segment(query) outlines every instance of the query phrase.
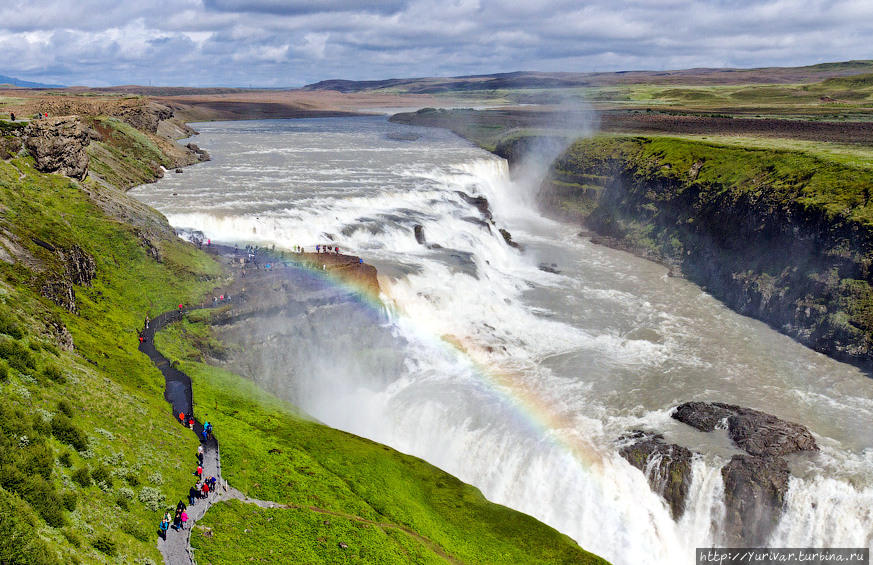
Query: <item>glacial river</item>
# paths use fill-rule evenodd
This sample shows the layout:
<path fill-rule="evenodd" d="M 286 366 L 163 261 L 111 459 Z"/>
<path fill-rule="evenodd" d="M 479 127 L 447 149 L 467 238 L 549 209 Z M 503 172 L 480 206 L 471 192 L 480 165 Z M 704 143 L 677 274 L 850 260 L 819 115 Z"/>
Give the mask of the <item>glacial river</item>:
<path fill-rule="evenodd" d="M 811 351 L 756 321 L 736 314 L 688 281 L 668 277 L 666 268 L 578 237 L 579 227 L 543 218 L 533 200 L 535 182 L 511 181 L 506 162 L 447 132 L 392 124 L 382 117 L 198 123 L 197 141 L 214 159 L 132 191 L 132 195 L 163 212 L 174 227 L 200 230 L 213 240 L 285 247 L 333 243 L 379 268 L 386 330 L 396 337 L 404 361 L 399 366 L 366 362 L 368 351 L 352 351 L 356 339 L 318 340 L 298 345 L 322 359 L 360 357 L 360 364 L 312 363 L 307 378 L 275 388 L 321 421 L 421 457 L 481 489 L 489 499 L 528 513 L 576 539 L 582 546 L 619 564 L 693 562 L 693 548 L 717 545 L 723 513 L 720 468 L 736 450 L 723 434 L 703 434 L 669 418 L 671 407 L 688 400 L 714 400 L 756 408 L 808 426 L 821 446 L 820 453 L 791 456 L 792 477 L 783 517 L 768 543 L 774 547 L 873 547 L 873 380 L 854 368 Z M 616 454 L 615 439 L 632 428 L 651 429 L 704 454 L 694 462 L 692 488 L 684 517 L 674 522 L 664 501 L 650 490 L 644 476 Z M 488 197 L 495 225 L 483 224 L 480 211 L 457 192 Z M 506 228 L 523 249 L 507 246 L 497 227 Z M 429 247 L 416 242 L 413 226 L 421 225 Z M 339 331 L 366 334 L 367 328 L 345 327 Z M 555 264 L 556 273 L 541 271 L 540 264 Z"/>

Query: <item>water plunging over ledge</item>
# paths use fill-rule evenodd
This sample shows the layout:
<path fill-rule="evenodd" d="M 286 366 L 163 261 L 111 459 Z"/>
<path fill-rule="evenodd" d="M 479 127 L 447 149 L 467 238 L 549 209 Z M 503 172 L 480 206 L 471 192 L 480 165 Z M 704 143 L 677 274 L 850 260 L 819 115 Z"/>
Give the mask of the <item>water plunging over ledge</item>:
<path fill-rule="evenodd" d="M 201 230 L 214 240 L 284 246 L 332 243 L 378 267 L 386 310 L 372 303 L 306 309 L 284 320 L 272 320 L 253 366 L 265 375 L 263 383 L 324 422 L 420 456 L 480 488 L 489 499 L 529 513 L 575 538 L 582 546 L 617 563 L 692 562 L 692 548 L 718 544 L 717 527 L 722 518 L 720 465 L 736 450 L 720 437 L 696 432 L 668 418 L 671 407 L 688 400 L 717 400 L 759 409 L 810 427 L 823 451 L 794 457 L 784 517 L 769 541 L 772 546 L 870 546 L 873 542 L 873 381 L 854 368 L 819 355 L 755 321 L 735 314 L 689 282 L 670 278 L 663 267 L 576 237 L 577 227 L 541 218 L 530 204 L 531 190 L 510 182 L 505 162 L 446 132 L 389 124 L 383 117 L 200 123 L 198 142 L 214 159 L 131 192 L 165 214 L 174 226 Z M 694 463 L 694 481 L 684 517 L 674 523 L 664 501 L 650 490 L 643 475 L 618 456 L 613 441 L 626 430 L 639 427 L 664 431 L 669 439 L 708 454 Z M 495 225 L 465 196 L 486 196 Z M 497 229 L 506 228 L 525 249 L 510 248 Z M 420 136 L 415 142 L 395 134 L 411 131 Z M 539 270 L 541 264 L 555 265 L 555 273 Z M 425 243 L 416 240 L 417 224 Z"/>

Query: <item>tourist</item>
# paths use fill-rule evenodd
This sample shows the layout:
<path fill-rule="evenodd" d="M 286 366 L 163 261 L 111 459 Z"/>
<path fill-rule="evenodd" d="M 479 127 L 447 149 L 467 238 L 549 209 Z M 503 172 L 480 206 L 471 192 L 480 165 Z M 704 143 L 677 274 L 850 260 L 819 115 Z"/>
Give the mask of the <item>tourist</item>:
<path fill-rule="evenodd" d="M 188 426 L 190 430 L 193 430 L 194 428 L 195 421 L 193 417 L 194 416 L 189 416 L 188 421 Z"/>
<path fill-rule="evenodd" d="M 15 114 L 11 112 L 10 114 L 10 118 L 14 123 L 15 119 Z"/>
<path fill-rule="evenodd" d="M 316 253 L 320 253 L 320 245 L 316 245 Z"/>
<path fill-rule="evenodd" d="M 169 518 L 169 514 L 166 514 L 160 523 L 159 530 L 161 538 L 166 541 L 167 537 L 167 532 L 169 528 L 170 521 Z"/>
<path fill-rule="evenodd" d="M 180 500 L 177 505 L 176 510 L 177 512 L 182 511 L 184 511 L 186 508 L 184 501 Z"/>
<path fill-rule="evenodd" d="M 145 317 L 145 329 L 149 329 L 150 318 L 147 314 Z"/>
<path fill-rule="evenodd" d="M 208 498 L 210 489 L 208 483 L 209 482 L 204 481 L 201 487 L 201 497 L 204 498 Z"/>
<path fill-rule="evenodd" d="M 202 465 L 198 465 L 196 470 L 195 474 L 200 480 L 202 477 L 203 470 Z"/>
<path fill-rule="evenodd" d="M 200 464 L 204 463 L 203 462 L 204 456 L 204 448 L 202 444 L 198 446 L 197 457 Z"/>
<path fill-rule="evenodd" d="M 184 427 L 185 424 L 185 416 L 183 412 L 180 412 L 178 416 L 178 418 L 180 422 Z"/>
<path fill-rule="evenodd" d="M 188 517 L 187 512 L 183 509 L 180 516 L 181 520 L 181 527 L 183 530 L 185 526 L 187 521 L 188 521 Z"/>
<path fill-rule="evenodd" d="M 198 490 L 195 485 L 189 488 L 188 501 L 189 499 L 189 505 L 194 505 L 197 497 L 198 497 Z"/>

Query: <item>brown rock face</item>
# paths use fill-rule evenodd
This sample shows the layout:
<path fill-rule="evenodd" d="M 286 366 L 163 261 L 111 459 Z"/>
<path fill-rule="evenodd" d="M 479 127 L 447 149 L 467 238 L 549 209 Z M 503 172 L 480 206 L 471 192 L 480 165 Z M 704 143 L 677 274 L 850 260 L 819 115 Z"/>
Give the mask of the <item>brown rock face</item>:
<path fill-rule="evenodd" d="M 621 442 L 631 442 L 620 448 L 619 453 L 626 460 L 644 473 L 653 491 L 661 495 L 669 505 L 672 517 L 677 520 L 681 517 L 685 509 L 685 504 L 692 479 L 692 452 L 686 448 L 675 444 L 667 444 L 661 434 L 635 430 L 619 438 Z"/>
<path fill-rule="evenodd" d="M 779 456 L 800 451 L 815 451 L 819 448 L 809 430 L 802 425 L 785 421 L 766 413 L 730 404 L 702 402 L 689 402 L 679 405 L 671 417 L 705 432 L 710 432 L 720 426 L 725 426 L 729 436 L 738 447 L 755 456 Z"/>
<path fill-rule="evenodd" d="M 82 181 L 87 175 L 89 159 L 86 148 L 90 141 L 90 135 L 79 119 L 74 116 L 34 120 L 29 123 L 24 132 L 24 146 L 35 159 L 37 169 L 42 172 L 57 173 Z"/>
<path fill-rule="evenodd" d="M 154 103 L 149 103 L 141 105 L 122 107 L 115 112 L 114 116 L 120 119 L 135 128 L 141 131 L 146 131 L 153 134 L 157 132 L 160 122 L 172 118 L 174 113 L 169 107 Z"/>

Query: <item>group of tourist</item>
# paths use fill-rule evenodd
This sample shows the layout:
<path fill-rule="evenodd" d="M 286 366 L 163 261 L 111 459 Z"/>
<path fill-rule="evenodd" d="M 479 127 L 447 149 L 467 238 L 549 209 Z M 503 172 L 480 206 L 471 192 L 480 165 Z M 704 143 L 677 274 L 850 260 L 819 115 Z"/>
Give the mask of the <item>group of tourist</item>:
<path fill-rule="evenodd" d="M 159 533 L 163 540 L 167 540 L 167 531 L 171 528 L 176 531 L 183 530 L 188 520 L 187 507 L 195 505 L 198 500 L 207 499 L 211 493 L 216 492 L 218 478 L 214 476 L 204 476 L 204 465 L 205 449 L 202 442 L 197 448 L 197 466 L 194 472 L 196 479 L 193 485 L 189 489 L 187 505 L 182 499 L 177 504 L 174 516 L 168 509 L 159 525 Z M 180 412 L 177 417 L 181 424 L 190 429 L 194 428 L 195 421 L 193 416 Z M 200 438 L 205 442 L 212 439 L 212 424 L 206 421 Z"/>
<path fill-rule="evenodd" d="M 330 253 L 339 254 L 340 250 L 339 246 L 333 245 L 316 245 L 316 253 Z"/>
<path fill-rule="evenodd" d="M 162 539 L 166 540 L 167 532 L 171 527 L 176 531 L 183 529 L 188 520 L 187 507 L 181 499 L 177 505 L 174 517 L 171 520 L 171 515 L 169 511 L 166 512 L 161 522 L 159 527 Z"/>

